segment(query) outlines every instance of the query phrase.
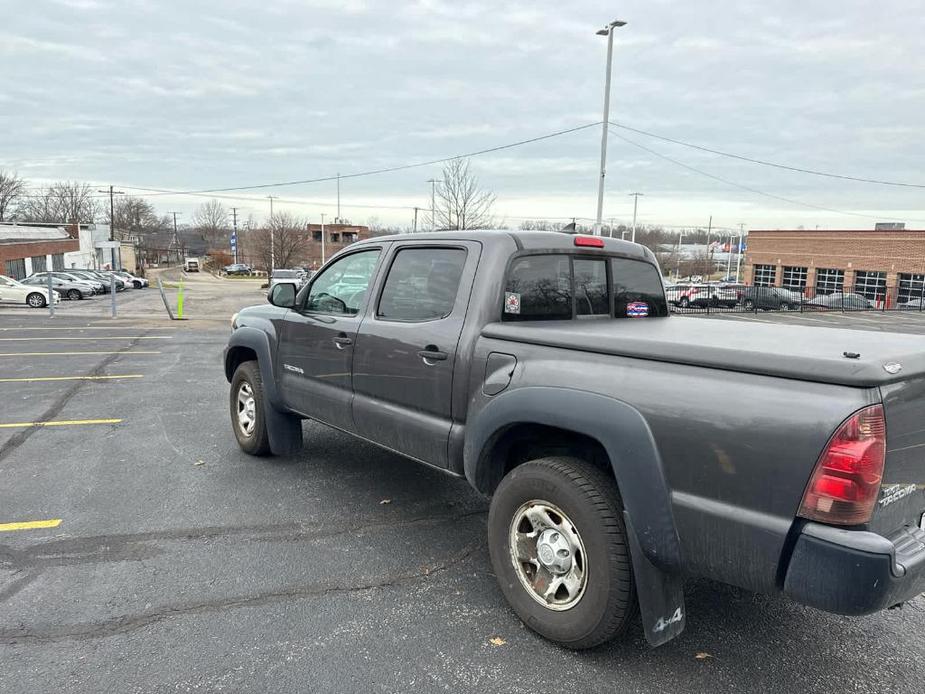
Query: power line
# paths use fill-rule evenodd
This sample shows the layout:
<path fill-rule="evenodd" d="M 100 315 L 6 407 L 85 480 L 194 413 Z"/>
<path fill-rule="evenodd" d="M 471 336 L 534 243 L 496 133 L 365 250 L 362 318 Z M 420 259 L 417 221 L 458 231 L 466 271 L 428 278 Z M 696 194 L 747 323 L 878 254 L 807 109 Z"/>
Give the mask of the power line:
<path fill-rule="evenodd" d="M 831 208 L 781 196 L 744 185 L 705 171 L 679 161 L 616 133 L 610 132 L 611 135 L 655 156 L 663 159 L 681 167 L 725 184 L 759 195 L 791 204 L 833 213 L 875 220 L 912 221 L 921 222 L 925 220 L 915 219 L 902 219 L 880 215 L 875 216 Z"/>
<path fill-rule="evenodd" d="M 625 130 L 663 141 L 710 153 L 717 155 L 766 166 L 796 172 L 823 177 L 889 186 L 925 189 L 925 184 L 910 183 L 860 177 L 821 171 L 777 163 L 715 149 L 653 133 L 609 120 L 610 125 Z"/>
<path fill-rule="evenodd" d="M 502 145 L 421 162 L 410 163 L 396 166 L 338 175 L 290 181 L 198 190 L 184 191 L 169 190 L 154 188 L 123 186 L 132 190 L 148 191 L 161 195 L 185 195 L 229 192 L 311 184 L 316 183 L 334 181 L 338 179 L 355 178 L 394 172 L 444 163 L 457 159 L 478 156 L 521 146 L 557 137 L 601 125 L 601 121 L 586 124 Z"/>

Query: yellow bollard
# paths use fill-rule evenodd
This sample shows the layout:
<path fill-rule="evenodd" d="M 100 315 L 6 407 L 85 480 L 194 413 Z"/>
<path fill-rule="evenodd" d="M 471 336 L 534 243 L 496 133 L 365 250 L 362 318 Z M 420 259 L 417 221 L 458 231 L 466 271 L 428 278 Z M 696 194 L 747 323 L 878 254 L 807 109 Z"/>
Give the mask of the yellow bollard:
<path fill-rule="evenodd" d="M 183 303 L 184 299 L 183 290 L 183 285 L 182 280 L 179 284 L 178 292 L 177 305 L 177 319 L 183 320 Z"/>

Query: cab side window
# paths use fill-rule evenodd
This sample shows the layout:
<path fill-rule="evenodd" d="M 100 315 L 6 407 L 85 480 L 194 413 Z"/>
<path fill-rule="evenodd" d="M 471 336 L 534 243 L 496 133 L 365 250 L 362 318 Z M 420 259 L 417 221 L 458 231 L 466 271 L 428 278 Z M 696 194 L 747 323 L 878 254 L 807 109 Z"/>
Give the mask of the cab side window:
<path fill-rule="evenodd" d="M 312 282 L 302 309 L 307 312 L 349 316 L 358 314 L 365 301 L 369 284 L 380 253 L 378 248 L 351 254 L 338 260 L 328 267 Z"/>
<path fill-rule="evenodd" d="M 531 255 L 516 260 L 511 266 L 505 286 L 503 319 L 507 321 L 540 320 L 566 320 L 572 318 L 572 282 L 569 255 Z"/>
<path fill-rule="evenodd" d="M 448 316 L 454 307 L 467 254 L 463 248 L 405 248 L 398 251 L 392 263 L 380 297 L 377 315 L 381 319 L 401 321 L 424 321 L 437 320 Z"/>

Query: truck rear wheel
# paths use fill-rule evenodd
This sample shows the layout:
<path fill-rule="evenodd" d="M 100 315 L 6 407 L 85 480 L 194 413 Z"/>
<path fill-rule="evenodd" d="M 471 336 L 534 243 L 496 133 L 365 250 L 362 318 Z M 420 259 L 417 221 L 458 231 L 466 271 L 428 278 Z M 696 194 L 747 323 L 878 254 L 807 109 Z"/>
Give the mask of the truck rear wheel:
<path fill-rule="evenodd" d="M 265 404 L 262 380 L 257 362 L 252 360 L 243 362 L 236 369 L 231 382 L 230 395 L 230 412 L 233 430 L 240 447 L 246 453 L 256 456 L 265 456 L 271 454 L 264 410 Z"/>
<path fill-rule="evenodd" d="M 614 480 L 597 467 L 576 458 L 550 457 L 528 462 L 516 467 L 501 482 L 492 498 L 488 524 L 488 541 L 492 564 L 504 595 L 522 621 L 539 634 L 568 648 L 581 649 L 594 647 L 622 633 L 634 615 L 637 605 L 620 498 Z"/>

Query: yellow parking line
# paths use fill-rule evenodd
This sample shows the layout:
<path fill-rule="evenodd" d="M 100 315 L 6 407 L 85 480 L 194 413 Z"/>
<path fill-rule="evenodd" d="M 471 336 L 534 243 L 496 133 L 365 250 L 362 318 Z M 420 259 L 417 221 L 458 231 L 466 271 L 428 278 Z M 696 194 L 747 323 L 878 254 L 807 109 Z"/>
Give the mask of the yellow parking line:
<path fill-rule="evenodd" d="M 43 520 L 7 523 L 0 524 L 0 532 L 47 528 L 53 528 L 61 525 L 62 519 L 50 519 L 48 520 Z"/>
<path fill-rule="evenodd" d="M 10 338 L 0 337 L 0 341 L 40 341 L 44 340 L 49 341 L 68 341 L 91 340 L 121 340 L 134 339 L 139 340 L 172 339 L 172 336 L 84 336 L 82 337 L 22 337 Z"/>
<path fill-rule="evenodd" d="M 49 421 L 10 423 L 4 423 L 0 424 L 0 429 L 5 428 L 53 427 L 60 426 L 85 425 L 110 424 L 122 423 L 122 419 L 92 419 L 88 420 L 71 420 Z"/>
<path fill-rule="evenodd" d="M 161 351 L 122 350 L 117 351 L 90 351 L 68 352 L 59 351 L 53 352 L 24 352 L 0 353 L 0 357 L 40 356 L 66 356 L 89 355 L 114 355 L 118 354 L 129 355 L 150 355 L 161 354 Z"/>
<path fill-rule="evenodd" d="M 112 375 L 90 376 L 43 377 L 0 378 L 0 383 L 23 382 L 67 381 L 74 380 L 100 380 L 123 379 L 143 378 L 142 374 L 128 374 L 126 375 Z"/>

